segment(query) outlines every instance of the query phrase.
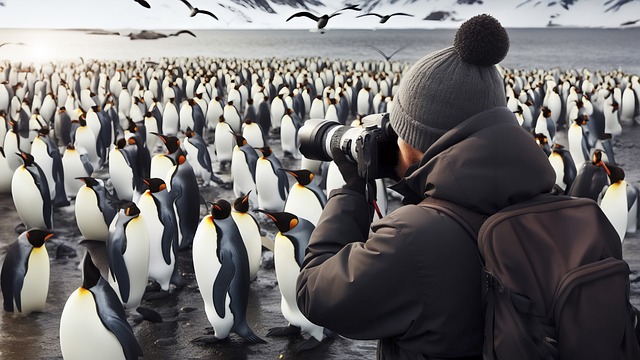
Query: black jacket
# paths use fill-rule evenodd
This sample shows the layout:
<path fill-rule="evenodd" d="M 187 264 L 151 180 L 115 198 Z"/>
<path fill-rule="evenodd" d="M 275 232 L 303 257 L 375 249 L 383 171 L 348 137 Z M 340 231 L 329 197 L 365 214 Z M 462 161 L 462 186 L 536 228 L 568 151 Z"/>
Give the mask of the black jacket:
<path fill-rule="evenodd" d="M 481 305 L 481 266 L 475 241 L 450 217 L 422 204 L 423 199 L 430 196 L 454 202 L 484 214 L 492 214 L 504 207 L 551 190 L 555 180 L 555 174 L 542 150 L 536 145 L 532 136 L 518 126 L 513 114 L 506 108 L 495 108 L 472 117 L 447 133 L 428 149 L 420 163 L 395 186 L 409 204 L 397 209 L 374 225 L 370 234 L 369 208 L 363 195 L 342 188 L 333 192 L 312 236 L 298 281 L 298 305 L 309 320 L 346 337 L 357 339 L 379 339 L 378 359 L 414 359 L 482 357 L 483 325 Z"/>

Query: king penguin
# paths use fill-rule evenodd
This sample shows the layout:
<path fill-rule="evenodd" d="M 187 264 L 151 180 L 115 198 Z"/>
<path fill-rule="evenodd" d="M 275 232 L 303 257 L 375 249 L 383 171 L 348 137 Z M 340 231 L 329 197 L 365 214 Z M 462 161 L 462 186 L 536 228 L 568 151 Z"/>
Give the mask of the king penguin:
<path fill-rule="evenodd" d="M 169 287 L 176 263 L 175 245 L 178 240 L 178 233 L 176 217 L 173 206 L 173 200 L 167 189 L 165 182 L 159 178 L 152 178 L 150 179 L 143 179 L 148 188 L 142 195 L 138 201 L 137 205 L 145 221 L 149 238 L 150 253 L 149 266 L 149 277 L 159 283 L 163 291 L 168 291 Z"/>
<path fill-rule="evenodd" d="M 85 183 L 78 191 L 75 201 L 75 214 L 77 226 L 85 239 L 101 241 L 107 242 L 109 234 L 109 227 L 117 212 L 118 199 L 104 186 L 104 182 L 100 179 L 89 177 L 82 177 L 78 179 Z"/>
<path fill-rule="evenodd" d="M 193 340 L 197 342 L 213 343 L 227 338 L 230 332 L 234 332 L 251 343 L 265 343 L 265 341 L 253 333 L 246 322 L 246 310 L 249 296 L 250 270 L 247 253 L 240 233 L 235 223 L 231 217 L 231 204 L 222 198 L 212 205 L 210 214 L 204 217 L 200 223 L 195 237 L 192 251 L 195 275 L 204 304 L 207 317 L 213 328 L 214 336 L 202 336 Z"/>
<path fill-rule="evenodd" d="M 50 231 L 38 229 L 31 229 L 20 234 L 17 240 L 9 246 L 3 264 L 0 278 L 4 301 L 4 311 L 11 312 L 15 310 L 22 314 L 28 314 L 32 312 L 42 312 L 45 307 L 49 284 L 50 266 L 48 253 L 44 243 L 54 235 Z"/>
<path fill-rule="evenodd" d="M 200 193 L 196 177 L 192 168 L 188 163 L 184 154 L 180 153 L 175 164 L 170 171 L 165 181 L 168 186 L 171 197 L 174 199 L 174 210 L 176 215 L 178 226 L 178 249 L 183 250 L 190 248 L 192 244 L 194 235 L 200 220 Z"/>
<path fill-rule="evenodd" d="M 231 215 L 240 233 L 247 252 L 250 271 L 250 280 L 253 281 L 256 277 L 261 263 L 262 253 L 262 243 L 260 229 L 258 221 L 249 212 L 249 194 L 242 197 L 239 197 L 234 201 L 233 208 Z"/>
<path fill-rule="evenodd" d="M 154 155 L 151 159 L 150 172 L 150 178 L 160 178 L 166 181 L 170 171 L 175 164 L 179 155 L 183 153 L 180 146 L 181 142 L 178 137 L 170 135 L 166 136 L 162 134 L 152 133 L 153 134 L 160 138 L 167 149 L 167 152 Z"/>
<path fill-rule="evenodd" d="M 576 176 L 571 186 L 567 192 L 567 195 L 575 197 L 583 197 L 592 199 L 594 201 L 598 201 L 598 198 L 605 187 L 607 187 L 610 183 L 608 174 L 610 171 L 602 158 L 603 152 L 597 148 L 592 155 L 592 160 L 584 165 L 582 170 Z"/>
<path fill-rule="evenodd" d="M 126 315 L 118 296 L 101 275 L 98 269 L 92 261 L 91 256 L 87 253 L 83 259 L 82 274 L 82 285 L 69 296 L 63 308 L 60 320 L 60 346 L 63 357 L 68 360 L 85 359 L 89 356 L 93 359 L 108 360 L 120 359 L 135 360 L 142 356 L 143 352 L 127 320 Z"/>
<path fill-rule="evenodd" d="M 194 173 L 203 181 L 202 185 L 206 187 L 210 185 L 212 181 L 219 184 L 223 182 L 213 172 L 211 159 L 208 147 L 201 135 L 190 129 L 187 129 L 184 133 L 186 138 L 184 140 L 184 148 L 186 153 L 186 157 L 194 171 Z"/>
<path fill-rule="evenodd" d="M 78 191 L 83 184 L 78 178 L 91 176 L 93 172 L 93 168 L 88 159 L 86 154 L 82 154 L 78 151 L 77 151 L 73 145 L 69 144 L 62 156 L 62 162 L 64 169 L 65 181 L 65 191 L 68 196 L 74 198 L 77 194 Z"/>
<path fill-rule="evenodd" d="M 52 201 L 54 207 L 62 207 L 70 205 L 69 201 L 66 194 L 64 184 L 64 168 L 62 164 L 62 159 L 57 147 L 49 135 L 49 128 L 43 127 L 39 131 L 32 145 L 32 154 L 36 163 L 40 165 L 47 179 Z"/>
<path fill-rule="evenodd" d="M 146 224 L 144 219 L 140 214 L 140 209 L 132 202 L 124 202 L 109 227 L 109 235 L 107 243 L 107 250 L 109 262 L 109 283 L 117 293 L 125 309 L 136 309 L 140 304 L 148 281 L 149 261 L 149 238 Z"/>
<path fill-rule="evenodd" d="M 235 137 L 236 145 L 233 150 L 231 165 L 231 176 L 233 183 L 233 190 L 236 197 L 240 197 L 245 195 L 252 191 L 253 193 L 250 198 L 252 204 L 257 204 L 257 200 L 255 180 L 255 174 L 258 157 L 258 152 L 248 144 L 245 138 L 236 132 Z"/>
<path fill-rule="evenodd" d="M 625 174 L 622 168 L 617 166 L 608 165 L 609 173 L 608 173 L 611 184 L 603 191 L 599 204 L 603 212 L 607 217 L 618 233 L 621 242 L 623 242 L 625 237 L 628 219 L 628 209 L 627 188 L 628 184 L 625 180 Z"/>
<path fill-rule="evenodd" d="M 570 188 L 577 175 L 577 170 L 571 154 L 560 144 L 554 144 L 548 159 L 554 170 L 556 175 L 556 180 L 555 185 L 561 190 L 560 193 L 565 194 Z"/>
<path fill-rule="evenodd" d="M 291 188 L 284 207 L 284 212 L 288 212 L 305 219 L 309 220 L 312 224 L 316 225 L 327 201 L 327 197 L 314 180 L 314 173 L 308 170 L 304 169 L 299 170 L 281 169 L 281 171 L 285 171 L 290 174 L 296 179 L 296 183 Z"/>
<path fill-rule="evenodd" d="M 256 188 L 259 208 L 269 211 L 280 212 L 284 210 L 284 206 L 289 190 L 289 183 L 287 174 L 279 169 L 283 168 L 280 161 L 273 153 L 271 147 L 263 147 L 258 149 L 262 156 L 257 159 L 256 166 Z"/>
<path fill-rule="evenodd" d="M 236 144 L 235 141 L 234 133 L 231 127 L 225 120 L 224 116 L 219 116 L 217 124 L 215 128 L 214 141 L 215 152 L 219 165 L 220 171 L 226 171 L 229 167 L 231 163 L 233 155 L 233 151 Z"/>
<path fill-rule="evenodd" d="M 281 212 L 271 213 L 257 210 L 267 215 L 276 225 L 279 231 L 275 236 L 274 243 L 274 259 L 276 276 L 281 295 L 281 312 L 289 324 L 284 327 L 271 328 L 266 336 L 283 336 L 298 335 L 302 332 L 308 333 L 311 337 L 296 346 L 297 351 L 309 350 L 317 346 L 324 339 L 324 328 L 309 321 L 299 310 L 296 299 L 297 295 L 296 286 L 297 278 L 303 263 L 305 253 L 311 234 L 316 227 L 307 220 L 287 212 Z"/>
<path fill-rule="evenodd" d="M 35 163 L 32 155 L 21 151 L 18 155 L 22 158 L 23 164 L 14 173 L 11 184 L 11 191 L 14 204 L 20 218 L 27 229 L 33 228 L 48 229 L 52 229 L 53 215 L 53 208 L 47 181 L 45 175 L 40 167 Z"/>

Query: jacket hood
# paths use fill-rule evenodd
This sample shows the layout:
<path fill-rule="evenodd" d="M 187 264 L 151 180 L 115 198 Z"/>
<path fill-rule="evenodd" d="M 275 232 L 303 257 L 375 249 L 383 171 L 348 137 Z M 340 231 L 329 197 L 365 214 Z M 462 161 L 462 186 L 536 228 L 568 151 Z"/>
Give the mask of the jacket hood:
<path fill-rule="evenodd" d="M 453 202 L 485 214 L 492 214 L 505 207 L 543 193 L 550 192 L 555 182 L 555 173 L 545 154 L 535 143 L 532 136 L 519 126 L 512 112 L 507 107 L 498 107 L 475 115 L 446 133 L 431 146 L 427 150 L 421 161 L 408 171 L 408 175 L 392 187 L 405 196 L 405 203 L 418 203 L 421 199 L 431 196 Z"/>

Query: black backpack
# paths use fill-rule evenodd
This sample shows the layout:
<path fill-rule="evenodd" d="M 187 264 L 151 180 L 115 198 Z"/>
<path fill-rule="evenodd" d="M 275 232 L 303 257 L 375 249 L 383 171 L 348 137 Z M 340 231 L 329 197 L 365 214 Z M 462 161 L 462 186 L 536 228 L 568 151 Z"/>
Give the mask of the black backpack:
<path fill-rule="evenodd" d="M 622 246 L 616 231 L 594 201 L 590 199 L 545 194 L 528 201 L 510 206 L 488 217 L 481 215 L 454 203 L 428 198 L 424 203 L 452 217 L 476 239 L 483 267 L 485 322 L 484 359 L 640 359 L 639 337 L 637 333 L 637 311 L 629 302 L 629 266 L 622 258 Z"/>

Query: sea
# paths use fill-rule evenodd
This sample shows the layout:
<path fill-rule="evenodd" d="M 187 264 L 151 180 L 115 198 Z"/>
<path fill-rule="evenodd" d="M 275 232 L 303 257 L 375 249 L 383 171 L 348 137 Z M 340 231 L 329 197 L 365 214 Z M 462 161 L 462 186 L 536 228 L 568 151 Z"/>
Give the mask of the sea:
<path fill-rule="evenodd" d="M 8 43 L 0 48 L 0 60 L 41 63 L 51 61 L 82 61 L 86 59 L 129 60 L 193 57 L 203 57 L 248 59 L 314 57 L 344 60 L 376 60 L 383 61 L 388 57 L 393 61 L 412 63 L 425 55 L 453 44 L 456 31 L 451 29 L 361 30 L 347 30 L 329 29 L 322 33 L 308 30 L 192 30 L 193 36 L 186 33 L 172 36 L 177 30 L 154 30 L 168 37 L 148 40 L 130 40 L 129 33 L 137 34 L 141 30 L 120 30 L 108 31 L 82 30 L 0 29 L 0 44 Z M 640 74 L 640 27 L 615 29 L 589 28 L 564 28 L 553 27 L 536 29 L 514 28 L 507 29 L 510 39 L 510 51 L 500 65 L 514 69 L 571 69 L 597 71 L 621 70 L 627 73 Z"/>

